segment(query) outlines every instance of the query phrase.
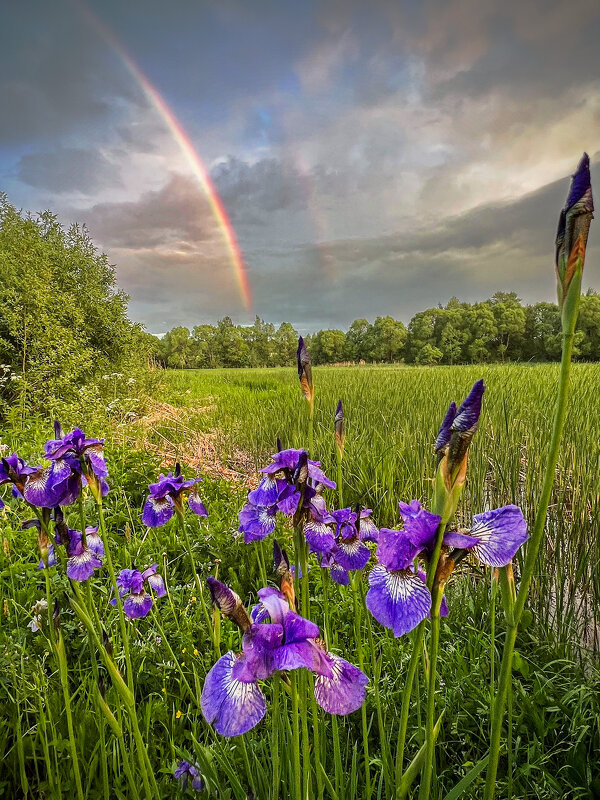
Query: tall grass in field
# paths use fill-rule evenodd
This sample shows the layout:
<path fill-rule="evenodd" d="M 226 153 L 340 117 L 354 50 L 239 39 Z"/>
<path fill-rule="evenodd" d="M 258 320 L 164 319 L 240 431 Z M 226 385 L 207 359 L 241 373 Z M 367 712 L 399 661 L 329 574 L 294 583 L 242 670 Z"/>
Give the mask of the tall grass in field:
<path fill-rule="evenodd" d="M 360 502 L 374 509 L 380 525 L 395 526 L 398 521 L 397 499 L 411 497 L 428 500 L 434 467 L 432 419 L 438 419 L 452 398 L 464 396 L 474 381 L 483 376 L 487 387 L 479 432 L 471 448 L 468 483 L 458 513 L 467 525 L 473 513 L 510 503 L 519 504 L 531 524 L 540 489 L 551 427 L 559 365 L 495 365 L 491 366 L 418 368 L 365 366 L 314 368 L 319 391 L 314 420 L 315 451 L 329 474 L 337 474 L 331 424 L 338 398 L 343 400 L 346 413 L 346 452 L 343 465 L 346 503 Z M 600 649 L 600 392 L 600 364 L 578 364 L 573 366 L 571 398 L 548 520 L 547 550 L 540 560 L 533 588 L 534 621 L 563 654 L 585 659 L 590 651 Z M 305 421 L 298 411 L 297 373 L 293 369 L 256 370 L 170 371 L 167 376 L 168 398 L 173 404 L 209 408 L 190 418 L 189 427 L 204 430 L 219 429 L 224 435 L 224 458 L 228 444 L 246 449 L 259 468 L 280 436 L 285 446 L 298 447 L 305 442 Z M 165 432 L 171 438 L 185 435 L 173 428 Z"/>

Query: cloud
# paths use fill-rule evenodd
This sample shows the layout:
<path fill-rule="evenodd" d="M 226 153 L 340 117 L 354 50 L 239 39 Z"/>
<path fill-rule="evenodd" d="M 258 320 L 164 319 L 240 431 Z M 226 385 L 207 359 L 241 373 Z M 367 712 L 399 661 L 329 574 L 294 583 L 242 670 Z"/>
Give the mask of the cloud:
<path fill-rule="evenodd" d="M 32 186 L 54 192 L 68 192 L 76 190 L 84 191 L 89 194 L 101 188 L 120 184 L 120 175 L 119 168 L 100 152 L 81 148 L 61 148 L 51 152 L 39 152 L 23 155 L 17 166 L 17 175 L 20 180 Z"/>

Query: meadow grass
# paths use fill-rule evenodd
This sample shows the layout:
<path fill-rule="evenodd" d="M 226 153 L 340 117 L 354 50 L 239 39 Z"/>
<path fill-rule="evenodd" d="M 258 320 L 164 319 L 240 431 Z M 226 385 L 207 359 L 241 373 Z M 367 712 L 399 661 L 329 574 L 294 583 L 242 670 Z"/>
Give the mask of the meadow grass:
<path fill-rule="evenodd" d="M 564 445 L 558 466 L 546 548 L 536 578 L 529 617 L 519 634 L 514 683 L 511 746 L 502 758 L 498 798 L 600 798 L 600 682 L 594 645 L 600 609 L 598 491 L 600 404 L 596 390 L 600 366 L 576 364 Z M 460 508 L 460 518 L 510 502 L 518 503 L 531 521 L 547 446 L 557 367 L 511 366 L 416 368 L 386 367 L 316 368 L 315 453 L 334 476 L 333 414 L 341 396 L 348 422 L 344 471 L 346 501 L 372 506 L 378 525 L 398 525 L 397 500 L 430 500 L 435 463 L 432 453 L 436 430 L 450 400 L 463 398 L 475 379 L 484 377 L 487 387 L 480 429 L 472 444 L 467 487 Z M 171 770 L 179 757 L 199 763 L 212 796 L 228 799 L 293 797 L 292 765 L 284 750 L 280 763 L 281 783 L 274 794 L 269 718 L 246 736 L 228 741 L 215 734 L 203 720 L 197 702 L 205 675 L 216 659 L 189 563 L 174 521 L 162 529 L 147 531 L 139 519 L 147 485 L 159 473 L 158 457 L 114 444 L 107 452 L 113 489 L 106 500 L 107 522 L 117 568 L 157 562 L 170 590 L 153 616 L 129 624 L 138 718 L 162 798 L 181 796 Z M 23 509 L 13 501 L 2 514 L 0 665 L 0 796 L 62 799 L 74 795 L 66 716 L 58 671 L 43 634 L 29 631 L 30 608 L 45 592 L 33 530 L 22 531 Z M 490 671 L 501 645 L 504 623 L 500 607 L 493 622 L 489 611 L 489 574 L 465 563 L 447 591 L 451 614 L 442 626 L 439 672 L 446 710 L 439 739 L 436 798 L 481 797 L 482 775 L 461 795 L 448 793 L 486 754 L 489 738 Z M 219 429 L 224 463 L 241 446 L 259 468 L 265 463 L 279 435 L 285 446 L 305 445 L 305 416 L 294 369 L 167 372 L 163 400 L 191 409 L 185 425 L 158 422 L 148 437 L 184 444 L 191 435 Z M 103 666 L 99 664 L 100 696 L 85 634 L 69 606 L 59 612 L 69 663 L 71 709 L 87 798 L 128 798 L 143 793 L 120 702 Z M 201 580 L 216 572 L 250 605 L 259 586 L 259 551 L 269 565 L 271 540 L 249 547 L 234 535 L 245 492 L 239 485 L 206 478 L 200 490 L 209 510 L 209 520 L 190 522 L 194 558 Z M 400 699 L 411 648 L 410 637 L 397 640 L 373 621 L 373 645 L 364 668 L 376 682 L 389 743 L 397 736 Z M 332 719 L 319 711 L 323 765 L 340 798 L 364 796 L 360 713 L 339 719 L 342 764 L 341 785 L 333 779 Z M 356 664 L 353 601 L 346 588 L 329 585 L 331 649 Z M 386 797 L 381 767 L 382 751 L 372 679 L 366 705 L 373 797 Z M 32 422 L 26 429 L 3 432 L 3 442 L 35 460 L 47 432 Z M 410 714 L 407 753 L 411 758 L 423 743 L 424 684 L 417 682 Z M 109 638 L 118 638 L 118 616 L 110 606 L 106 579 L 93 578 L 92 592 Z M 320 570 L 310 571 L 311 615 L 321 626 L 325 615 Z M 281 736 L 291 740 L 291 703 L 285 692 L 280 692 Z M 223 620 L 221 651 L 240 649 L 240 634 Z M 124 731 L 122 741 L 99 710 L 101 696 Z M 54 570 L 52 578 L 55 595 L 67 588 L 65 576 Z M 292 531 L 279 522 L 276 536 L 291 546 Z M 95 523 L 95 506 L 88 497 L 84 510 L 89 523 Z M 265 687 L 269 708 L 274 684 Z M 73 508 L 70 522 L 76 527 L 79 513 Z"/>
<path fill-rule="evenodd" d="M 414 368 L 387 366 L 314 368 L 317 397 L 315 413 L 315 451 L 329 473 L 335 475 L 333 416 L 338 398 L 343 400 L 346 418 L 346 452 L 343 467 L 347 503 L 359 502 L 372 508 L 380 525 L 392 527 L 398 524 L 398 500 L 416 498 L 428 502 L 434 470 L 433 444 L 438 425 L 451 399 L 464 397 L 474 381 L 482 376 L 487 386 L 480 427 L 471 450 L 467 485 L 458 516 L 468 526 L 472 514 L 509 503 L 519 504 L 531 524 L 542 480 L 558 374 L 558 365 L 493 365 L 489 366 Z M 600 395 L 600 364 L 578 364 L 573 367 L 572 392 L 548 522 L 547 553 L 540 561 L 532 596 L 537 620 L 568 656 L 584 657 L 587 652 L 600 649 Z M 285 446 L 302 446 L 305 439 L 305 419 L 299 411 L 297 374 L 293 369 L 253 370 L 171 371 L 167 374 L 167 396 L 173 404 L 212 408 L 190 418 L 189 427 L 201 430 L 219 429 L 226 435 L 223 454 L 227 457 L 227 445 L 245 448 L 260 468 L 280 436 Z"/>

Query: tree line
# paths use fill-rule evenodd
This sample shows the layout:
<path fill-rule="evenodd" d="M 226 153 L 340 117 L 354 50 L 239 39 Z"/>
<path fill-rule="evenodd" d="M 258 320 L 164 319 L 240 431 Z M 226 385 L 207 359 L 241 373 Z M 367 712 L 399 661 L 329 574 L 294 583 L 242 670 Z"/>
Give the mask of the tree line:
<path fill-rule="evenodd" d="M 557 304 L 543 302 L 525 306 L 514 292 L 497 292 L 490 299 L 472 304 L 453 298 L 446 304 L 415 313 L 407 326 L 390 316 L 377 317 L 373 323 L 365 319 L 354 320 L 347 331 L 326 329 L 305 337 L 314 364 L 332 364 L 346 362 L 387 363 L 403 362 L 418 365 L 455 364 L 512 361 L 559 361 L 561 349 L 561 327 Z M 176 327 L 154 342 L 153 355 L 167 368 L 188 368 L 290 366 L 295 363 L 298 333 L 288 321 L 277 327 L 257 317 L 253 325 L 236 325 L 229 316 L 214 325 L 203 324 L 192 328 Z M 584 360 L 600 360 L 600 295 L 591 289 L 581 299 L 581 308 L 575 340 L 575 357 Z"/>

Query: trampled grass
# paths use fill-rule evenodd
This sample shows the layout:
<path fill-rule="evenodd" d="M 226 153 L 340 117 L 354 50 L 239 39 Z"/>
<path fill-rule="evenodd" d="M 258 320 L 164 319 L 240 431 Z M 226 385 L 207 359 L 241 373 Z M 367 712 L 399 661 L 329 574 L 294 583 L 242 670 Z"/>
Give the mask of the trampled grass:
<path fill-rule="evenodd" d="M 599 498 L 600 402 L 596 390 L 600 366 L 575 366 L 571 404 L 552 503 L 546 551 L 540 562 L 529 618 L 519 636 L 513 689 L 512 744 L 502 759 L 498 798 L 595 798 L 599 793 L 600 710 L 597 641 L 600 601 L 598 566 L 600 550 Z M 418 369 L 395 367 L 316 368 L 315 453 L 334 476 L 333 415 L 338 398 L 344 401 L 347 429 L 344 475 L 347 501 L 371 506 L 378 525 L 398 525 L 397 500 L 430 499 L 434 469 L 433 440 L 450 399 L 462 400 L 475 379 L 484 377 L 487 387 L 480 428 L 472 444 L 468 482 L 459 513 L 466 524 L 471 514 L 510 502 L 521 505 L 530 522 L 542 474 L 558 371 L 554 366 L 509 366 Z M 174 524 L 148 532 L 139 520 L 147 485 L 159 473 L 157 457 L 115 445 L 107 451 L 112 489 L 106 501 L 107 524 L 118 568 L 158 563 L 170 591 L 157 605 L 158 614 L 129 624 L 138 718 L 162 798 L 182 796 L 171 770 L 179 757 L 199 763 L 212 798 L 273 798 L 270 716 L 246 736 L 225 741 L 205 724 L 197 704 L 204 678 L 215 658 L 185 551 Z M 45 594 L 34 531 L 19 528 L 27 513 L 14 500 L 2 517 L 0 669 L 0 796 L 68 799 L 75 796 L 64 703 L 56 667 L 43 634 L 29 631 L 30 607 Z M 504 623 L 498 606 L 492 641 L 488 573 L 465 563 L 447 591 L 451 614 L 443 624 L 439 673 L 445 715 L 439 739 L 436 796 L 443 799 L 488 751 L 491 652 L 497 665 Z M 306 416 L 295 370 L 168 372 L 164 400 L 193 410 L 184 424 L 158 422 L 149 436 L 182 444 L 197 431 L 221 431 L 222 460 L 239 447 L 247 450 L 257 468 L 265 464 L 279 435 L 287 447 L 305 445 Z M 60 608 L 60 623 L 66 642 L 74 727 L 87 798 L 135 798 L 127 773 L 130 767 L 140 796 L 143 792 L 121 702 L 100 664 L 101 691 L 125 733 L 126 750 L 99 710 L 86 635 L 68 605 Z M 209 521 L 190 521 L 195 561 L 201 580 L 216 570 L 250 606 L 260 585 L 258 554 L 269 564 L 271 539 L 250 547 L 234 536 L 245 492 L 237 485 L 206 477 L 200 490 L 209 510 Z M 381 768 L 382 749 L 374 693 L 375 680 L 380 694 L 386 738 L 393 746 L 397 735 L 400 698 L 411 647 L 410 637 L 395 638 L 373 621 L 373 650 L 366 654 L 365 671 L 372 677 L 366 705 L 373 798 L 386 797 Z M 343 789 L 339 798 L 365 797 L 359 712 L 339 719 Z M 352 597 L 344 587 L 330 587 L 331 649 L 356 664 Z M 119 628 L 106 579 L 94 578 L 92 592 L 108 636 L 118 641 Z M 418 681 L 410 713 L 407 755 L 411 758 L 423 741 L 423 685 Z M 43 430 L 8 431 L 2 440 L 32 458 L 42 449 Z M 325 613 L 321 570 L 310 570 L 311 618 L 322 626 Z M 323 767 L 333 782 L 332 718 L 319 712 Z M 294 797 L 291 756 L 282 753 L 279 798 Z M 240 634 L 223 619 L 221 652 L 240 649 Z M 291 702 L 283 692 L 280 736 L 291 740 Z M 477 799 L 481 792 L 481 776 L 460 796 Z M 64 574 L 53 572 L 53 594 L 66 590 Z M 291 530 L 278 523 L 277 538 L 290 545 Z M 95 507 L 89 497 L 84 508 L 89 522 L 95 523 Z M 78 525 L 78 510 L 72 510 L 69 523 Z M 263 688 L 270 708 L 272 684 Z"/>

